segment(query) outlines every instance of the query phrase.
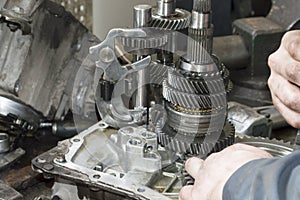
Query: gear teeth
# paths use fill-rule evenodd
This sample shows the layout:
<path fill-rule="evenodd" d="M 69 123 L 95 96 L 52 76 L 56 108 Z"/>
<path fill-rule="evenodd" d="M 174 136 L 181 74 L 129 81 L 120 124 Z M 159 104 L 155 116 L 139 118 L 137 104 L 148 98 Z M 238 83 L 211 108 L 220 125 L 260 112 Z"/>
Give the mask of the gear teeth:
<path fill-rule="evenodd" d="M 184 91 L 190 93 L 201 94 L 205 94 L 218 93 L 222 91 L 224 91 L 224 83 L 223 79 L 220 75 L 213 78 L 206 78 L 206 77 L 194 79 L 189 79 L 183 76 L 174 70 L 169 69 L 169 73 L 168 78 L 168 83 L 174 88 L 180 91 Z"/>
<path fill-rule="evenodd" d="M 150 66 L 150 79 L 151 77 L 150 81 L 152 81 L 149 83 L 159 84 L 157 85 L 162 85 L 163 81 L 168 75 L 168 68 L 170 68 L 166 65 L 161 64 L 157 63 L 152 63 Z"/>
<path fill-rule="evenodd" d="M 239 134 L 237 134 L 235 140 L 236 138 L 236 143 L 243 143 L 256 147 L 261 148 L 266 151 L 269 152 L 272 156 L 277 157 L 282 157 L 287 155 L 293 152 L 295 147 L 290 143 L 292 142 L 285 142 L 282 140 L 272 139 L 261 137 L 256 137 Z"/>
<path fill-rule="evenodd" d="M 180 9 L 176 9 L 175 12 L 175 14 L 170 17 L 162 17 L 156 14 L 158 10 L 154 9 L 153 10 L 152 19 L 150 23 L 150 27 L 161 28 L 167 30 L 181 30 L 187 28 L 190 24 L 191 15 L 188 11 Z"/>
<path fill-rule="evenodd" d="M 193 109 L 207 109 L 217 107 L 225 107 L 226 105 L 226 92 L 219 93 L 215 94 L 201 95 L 190 93 L 182 92 L 177 90 L 173 88 L 165 81 L 163 83 L 163 95 L 166 100 L 174 104 L 178 105 L 182 107 Z"/>
<path fill-rule="evenodd" d="M 182 110 L 178 111 L 167 102 L 165 106 L 166 108 L 166 113 L 168 117 L 167 122 L 168 126 L 172 128 L 176 132 L 186 136 L 193 137 L 199 137 L 216 132 L 222 131 L 224 124 L 224 120 L 226 117 L 226 108 L 215 110 L 213 110 L 208 113 L 198 113 L 194 112 L 194 113 Z"/>
<path fill-rule="evenodd" d="M 169 149 L 178 153 L 184 153 L 192 155 L 207 155 L 210 153 L 218 152 L 231 145 L 234 144 L 235 140 L 235 131 L 234 127 L 230 122 L 226 122 L 226 124 L 224 130 L 223 135 L 215 144 L 208 142 L 204 142 L 204 138 L 189 138 L 185 135 L 181 136 L 179 133 L 175 134 L 167 134 L 163 132 L 159 132 L 158 135 L 158 140 L 160 144 L 168 149 Z"/>
<path fill-rule="evenodd" d="M 210 61 L 211 60 L 213 35 L 213 28 L 209 28 L 197 29 L 189 28 L 189 36 L 188 43 L 189 49 L 188 47 L 187 57 L 194 62 L 198 64 L 201 63 L 206 63 Z"/>
<path fill-rule="evenodd" d="M 211 11 L 211 0 L 194 0 L 193 9 L 195 11 L 201 13 L 206 13 Z"/>
<path fill-rule="evenodd" d="M 227 99 L 226 98 L 226 92 L 223 77 L 220 75 L 224 74 L 225 68 L 220 71 L 220 72 L 204 74 L 195 78 L 187 78 L 179 72 L 175 70 L 171 69 L 168 70 L 168 78 L 163 83 L 163 95 L 165 99 L 169 102 L 182 107 L 193 109 L 206 109 L 218 107 L 225 107 Z"/>
<path fill-rule="evenodd" d="M 158 47 L 161 47 L 167 44 L 168 43 L 169 35 L 165 33 L 158 30 L 148 30 L 146 29 L 144 30 L 147 35 L 146 37 L 129 37 L 121 36 L 117 37 L 118 42 L 124 46 L 124 47 L 131 48 L 135 50 L 144 49 L 154 49 Z"/>
<path fill-rule="evenodd" d="M 168 40 L 168 35 L 166 34 L 159 34 L 155 32 L 152 33 L 150 32 L 146 34 L 148 34 L 151 36 L 149 37 L 118 37 L 118 40 L 123 46 L 135 49 L 151 49 L 163 46 L 163 45 L 167 44 Z"/>

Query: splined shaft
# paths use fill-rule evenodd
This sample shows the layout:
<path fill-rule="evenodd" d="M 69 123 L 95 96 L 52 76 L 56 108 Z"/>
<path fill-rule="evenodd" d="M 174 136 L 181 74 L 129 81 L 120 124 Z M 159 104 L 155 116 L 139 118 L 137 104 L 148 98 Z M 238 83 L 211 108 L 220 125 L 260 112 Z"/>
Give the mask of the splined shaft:
<path fill-rule="evenodd" d="M 195 0 L 193 6 L 193 10 L 200 13 L 206 13 L 211 12 L 211 1 L 209 0 Z"/>
<path fill-rule="evenodd" d="M 188 60 L 196 64 L 206 64 L 212 62 L 211 58 L 212 52 L 213 30 L 213 26 L 211 22 L 211 0 L 194 0 L 194 7 L 192 13 L 191 26 L 190 24 L 189 33 L 188 49 L 187 56 Z"/>

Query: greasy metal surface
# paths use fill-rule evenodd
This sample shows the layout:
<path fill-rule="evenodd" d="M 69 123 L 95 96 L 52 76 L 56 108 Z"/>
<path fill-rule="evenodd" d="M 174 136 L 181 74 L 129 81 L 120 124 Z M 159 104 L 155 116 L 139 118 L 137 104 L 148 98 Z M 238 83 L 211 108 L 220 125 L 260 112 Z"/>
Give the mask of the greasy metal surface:
<path fill-rule="evenodd" d="M 11 187 L 7 186 L 6 184 L 1 181 L 0 182 L 0 197 L 1 199 L 10 200 L 19 200 L 23 199 L 23 196 L 21 194 Z"/>
<path fill-rule="evenodd" d="M 31 168 L 32 167 L 28 165 L 28 166 L 22 168 L 18 170 L 14 171 L 14 173 L 7 174 L 6 176 L 2 177 L 2 180 L 4 180 L 6 185 L 7 185 L 14 188 L 19 190 L 27 188 L 30 182 L 36 181 L 37 180 L 33 180 L 37 177 L 38 174 L 34 172 Z"/>
<path fill-rule="evenodd" d="M 31 34 L 25 35 L 19 30 L 12 32 L 5 22 L 0 24 L 0 88 L 5 92 L 0 92 L 1 95 L 11 96 L 15 99 L 28 105 L 40 112 L 45 116 L 51 119 L 55 118 L 60 119 L 70 107 L 70 97 L 76 72 L 88 52 L 89 47 L 100 41 L 94 36 L 70 14 L 64 11 L 62 7 L 54 3 L 47 0 L 41 0 L 37 2 L 35 0 L 23 1 L 16 1 L 6 0 L 5 9 L 11 9 L 17 6 L 24 10 L 32 20 L 30 25 L 32 29 Z"/>
<path fill-rule="evenodd" d="M 71 12 L 76 18 L 78 20 L 84 25 L 91 31 L 92 31 L 93 17 L 93 10 L 92 5 L 93 7 L 93 1 L 91 0 L 51 0 L 65 7 L 67 11 Z"/>
<path fill-rule="evenodd" d="M 13 10 L 9 10 L 2 8 L 2 9 L 0 12 L 0 17 L 3 18 L 4 21 L 8 23 L 9 26 L 12 31 L 15 31 L 16 28 L 20 27 L 21 30 L 24 35 L 29 34 L 31 33 L 31 29 L 30 22 L 31 24 L 31 19 L 27 17 L 27 16 L 17 12 L 18 11 Z"/>
<path fill-rule="evenodd" d="M 300 19 L 300 11 L 299 13 L 300 7 L 300 0 L 272 0 L 272 2 L 273 4 L 268 16 L 267 17 L 280 25 L 286 30 L 290 30 Z"/>
<path fill-rule="evenodd" d="M 16 149 L 12 151 L 5 154 L 2 154 L 0 160 L 0 170 L 2 170 L 8 167 L 14 163 L 22 157 L 25 153 L 25 151 L 21 148 L 17 148 L 19 149 Z"/>
<path fill-rule="evenodd" d="M 22 156 L 18 161 L 8 167 L 6 167 L 0 171 L 0 179 L 4 181 L 7 186 L 12 187 L 16 190 L 22 195 L 24 200 L 32 200 L 36 197 L 42 195 L 46 195 L 50 198 L 52 185 L 51 180 L 47 180 L 43 179 L 40 175 L 32 171 L 30 164 L 32 159 L 36 156 L 57 145 L 58 138 L 51 136 L 50 133 L 45 133 L 41 131 L 34 137 L 28 137 L 20 139 L 18 143 L 19 146 L 26 151 L 26 155 Z M 7 200 L 0 193 L 0 199 L 1 197 Z"/>

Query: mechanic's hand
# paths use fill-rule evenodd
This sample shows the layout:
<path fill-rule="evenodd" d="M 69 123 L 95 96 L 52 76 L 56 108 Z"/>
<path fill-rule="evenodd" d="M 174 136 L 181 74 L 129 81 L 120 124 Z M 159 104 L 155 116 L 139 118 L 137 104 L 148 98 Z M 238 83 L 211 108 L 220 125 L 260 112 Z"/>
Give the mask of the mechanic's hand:
<path fill-rule="evenodd" d="M 274 105 L 287 121 L 291 125 L 296 128 L 300 128 L 300 88 L 299 90 L 300 82 L 300 30 L 296 30 L 288 32 L 284 35 L 282 39 L 280 48 L 274 53 L 269 57 L 269 64 L 271 71 L 271 75 L 268 81 L 268 84 L 270 88 Z"/>
<path fill-rule="evenodd" d="M 246 163 L 252 160 L 263 158 L 268 158 L 272 157 L 270 154 L 262 150 L 252 146 L 241 144 L 236 144 L 229 147 L 218 153 L 215 153 L 211 155 L 204 161 L 198 158 L 192 158 L 187 161 L 185 166 L 187 171 L 195 180 L 194 186 L 186 186 L 181 189 L 180 194 L 180 200 L 215 200 L 222 199 L 222 194 L 223 188 L 226 182 L 233 173 L 239 168 Z"/>

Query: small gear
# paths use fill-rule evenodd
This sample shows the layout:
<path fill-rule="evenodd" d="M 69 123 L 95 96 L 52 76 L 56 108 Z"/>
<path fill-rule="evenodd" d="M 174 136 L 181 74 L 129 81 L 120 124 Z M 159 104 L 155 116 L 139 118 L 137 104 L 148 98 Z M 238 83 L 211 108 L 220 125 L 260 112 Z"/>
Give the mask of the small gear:
<path fill-rule="evenodd" d="M 150 30 L 146 29 L 144 30 L 147 35 L 146 37 L 118 37 L 118 42 L 124 46 L 125 47 L 135 49 L 151 49 L 164 46 L 168 41 L 168 34 L 161 32 L 157 30 Z"/>
<path fill-rule="evenodd" d="M 222 150 L 227 147 L 233 144 L 235 140 L 235 131 L 234 127 L 230 122 L 226 122 L 225 126 L 218 141 L 214 142 L 209 142 L 205 141 L 205 137 L 189 137 L 185 135 L 178 133 L 168 126 L 166 126 L 163 130 L 158 133 L 158 140 L 161 145 L 166 148 L 178 153 L 182 153 L 187 154 L 200 156 L 204 157 L 211 153 L 217 152 Z"/>
<path fill-rule="evenodd" d="M 157 14 L 157 10 L 158 9 L 154 8 L 152 14 L 152 19 L 150 23 L 151 28 L 152 27 L 159 28 L 167 30 L 172 30 L 176 31 L 177 30 L 181 30 L 187 28 L 190 24 L 191 15 L 188 11 L 180 9 L 176 9 L 174 14 L 168 17 L 164 17 Z"/>

